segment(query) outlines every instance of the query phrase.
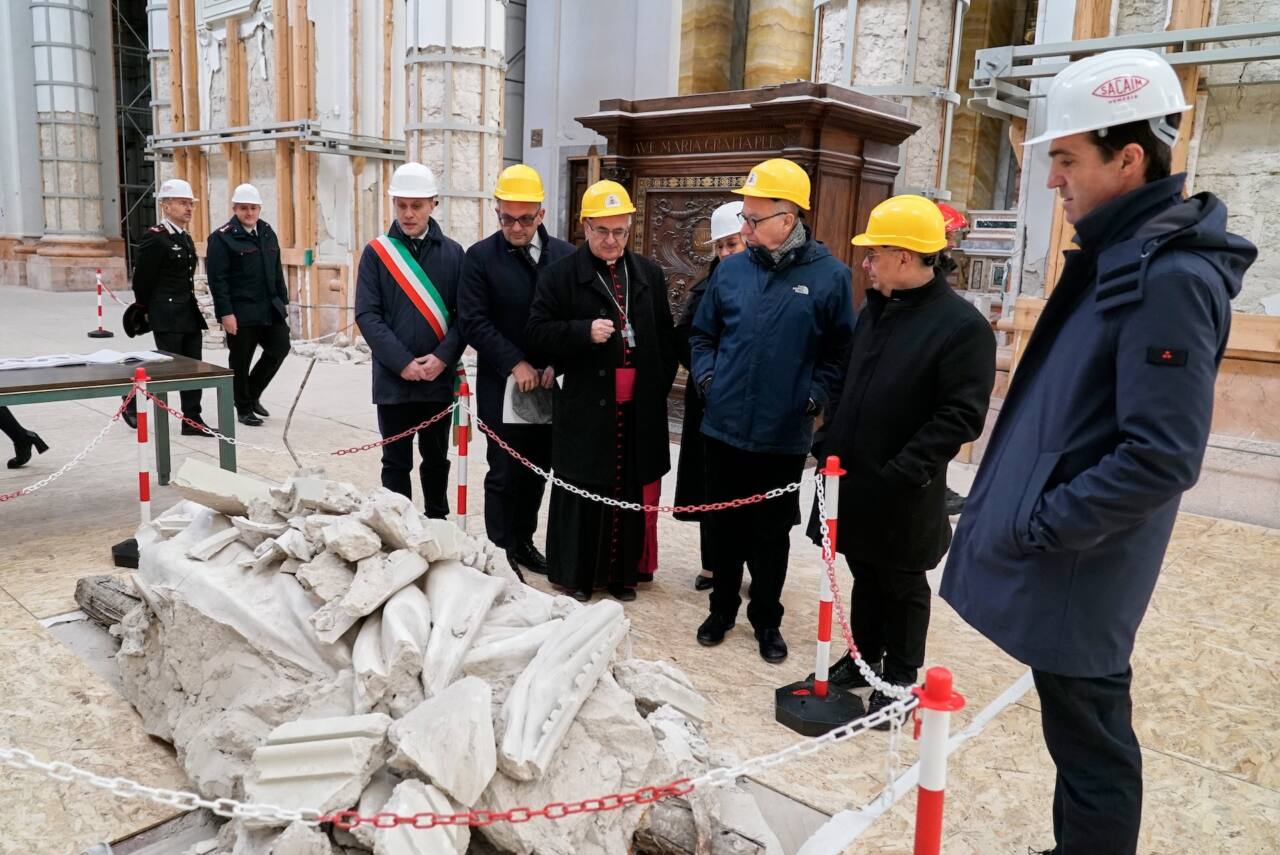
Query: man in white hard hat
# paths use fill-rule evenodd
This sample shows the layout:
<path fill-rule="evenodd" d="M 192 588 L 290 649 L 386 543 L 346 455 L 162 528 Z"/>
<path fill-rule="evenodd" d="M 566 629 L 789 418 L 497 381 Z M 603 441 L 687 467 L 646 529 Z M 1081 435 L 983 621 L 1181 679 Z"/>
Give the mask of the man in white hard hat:
<path fill-rule="evenodd" d="M 289 352 L 290 344 L 287 309 L 289 300 L 278 239 L 270 225 L 260 218 L 263 199 L 253 184 L 241 184 L 235 188 L 231 199 L 233 217 L 208 236 L 206 268 L 216 314 L 225 331 L 229 350 L 229 366 L 234 372 L 234 396 L 238 420 L 245 425 L 258 426 L 269 413 L 261 404 L 261 396 Z M 263 353 L 251 367 L 254 353 L 259 347 Z"/>
<path fill-rule="evenodd" d="M 163 214 L 160 223 L 148 229 L 136 253 L 132 283 L 135 301 L 145 312 L 157 349 L 196 359 L 202 358 L 202 336 L 207 327 L 195 298 L 193 277 L 198 261 L 195 244 L 186 229 L 192 217 L 195 200 L 190 183 L 174 177 L 163 182 L 155 195 Z M 194 425 L 184 421 L 180 433 L 189 436 L 211 436 L 210 428 L 201 419 L 201 390 L 185 390 L 180 393 L 182 412 Z M 136 400 L 131 400 L 123 416 L 131 428 L 136 428 Z"/>
<path fill-rule="evenodd" d="M 720 205 L 711 213 L 709 234 L 713 254 L 706 276 L 688 289 L 675 329 L 679 358 L 686 371 L 691 371 L 692 366 L 689 340 L 693 319 L 705 294 L 708 282 L 723 259 L 747 250 L 747 246 L 741 234 L 742 225 L 739 219 L 744 202 L 737 200 Z M 707 503 L 705 448 L 700 430 L 705 403 L 696 384 L 686 379 L 684 399 L 684 410 L 675 494 L 675 505 L 694 505 Z M 674 513 L 675 519 L 699 522 L 701 569 L 694 583 L 697 591 L 709 590 L 712 586 L 714 562 L 711 554 L 715 544 L 704 514 Z"/>
<path fill-rule="evenodd" d="M 372 352 L 372 393 L 383 438 L 393 436 L 414 428 L 447 408 L 453 398 L 455 372 L 465 345 L 456 322 L 458 283 L 464 255 L 461 245 L 446 236 L 431 215 L 437 204 L 438 187 L 433 172 L 421 163 L 409 162 L 395 169 L 389 190 L 396 218 L 386 234 L 371 241 L 364 249 L 358 271 L 355 319 Z M 450 510 L 447 494 L 450 419 L 446 417 L 415 433 L 422 460 L 418 468 L 427 516 L 446 519 Z M 413 434 L 383 447 L 381 480 L 384 487 L 412 498 Z"/>
<path fill-rule="evenodd" d="M 495 209 L 500 229 L 467 249 L 458 298 L 461 328 L 465 339 L 478 353 L 476 402 L 481 419 L 527 459 L 545 469 L 550 468 L 552 435 L 549 419 L 544 423 L 524 423 L 527 419 L 516 420 L 522 404 L 550 397 L 555 375 L 549 357 L 531 348 L 525 333 L 538 275 L 554 262 L 575 252 L 572 244 L 550 235 L 544 223 L 544 189 L 538 172 L 524 164 L 514 164 L 500 172 L 495 190 Z M 512 569 L 547 574 L 548 562 L 534 542 L 545 482 L 493 442 L 487 444 L 488 471 L 485 478 L 485 528 L 490 541 L 505 550 Z M 514 424 L 504 421 L 504 400 L 509 401 Z"/>
<path fill-rule="evenodd" d="M 1197 481 L 1211 423 L 1215 377 L 1227 343 L 1232 300 L 1257 252 L 1251 243 L 1226 231 L 1227 207 L 1209 192 L 1183 199 L 1184 174 L 1169 175 L 1181 112 L 1187 110 L 1178 76 L 1161 56 L 1141 49 L 1103 53 L 1071 64 L 1055 78 L 1047 94 L 1048 129 L 1028 146 L 1048 145 L 1049 187 L 1058 190 L 1078 247 L 1070 251 L 1011 384 L 952 542 L 940 592 L 965 620 L 1032 670 L 1040 701 L 1043 732 L 1057 771 L 1053 808 L 1054 855 L 1126 855 L 1137 850 L 1142 799 L 1141 754 L 1132 725 L 1130 656 L 1162 564 L 1182 494 Z"/>

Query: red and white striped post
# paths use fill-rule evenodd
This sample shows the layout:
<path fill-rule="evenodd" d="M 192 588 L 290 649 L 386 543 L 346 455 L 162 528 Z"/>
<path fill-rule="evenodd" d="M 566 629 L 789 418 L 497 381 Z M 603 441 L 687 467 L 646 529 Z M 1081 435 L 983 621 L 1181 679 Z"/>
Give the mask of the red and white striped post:
<path fill-rule="evenodd" d="M 103 295 L 104 285 L 102 276 L 102 272 L 99 268 L 96 273 L 97 309 L 97 329 L 90 331 L 87 335 L 91 338 L 106 338 L 113 337 L 113 333 L 103 327 Z"/>
<path fill-rule="evenodd" d="M 826 567 L 835 560 L 837 537 L 839 493 L 839 478 L 847 473 L 840 466 L 840 459 L 836 456 L 829 456 L 820 472 L 824 477 L 824 502 L 828 543 L 823 548 L 823 568 L 819 575 L 819 601 L 818 632 L 813 691 L 818 698 L 826 698 L 829 690 L 829 674 L 833 605 L 833 593 Z"/>
<path fill-rule="evenodd" d="M 456 436 L 458 462 L 457 485 L 457 511 L 461 528 L 466 532 L 467 524 L 467 492 L 468 470 L 468 452 L 470 429 L 470 392 L 467 380 L 462 378 L 459 385 L 456 403 L 458 407 L 457 438 Z"/>
<path fill-rule="evenodd" d="M 151 520 L 150 494 L 151 490 L 150 472 L 149 437 L 148 430 L 149 426 L 146 393 L 148 378 L 144 367 L 138 367 L 135 371 L 134 380 L 137 427 L 138 467 L 138 482 L 141 524 L 148 524 Z"/>
<path fill-rule="evenodd" d="M 947 753 L 951 713 L 964 707 L 965 699 L 953 690 L 952 674 L 947 668 L 934 667 L 927 670 L 924 686 L 911 689 L 919 699 L 917 734 L 920 741 L 920 771 L 913 855 L 940 855 L 943 821 L 943 811 L 947 764 Z"/>

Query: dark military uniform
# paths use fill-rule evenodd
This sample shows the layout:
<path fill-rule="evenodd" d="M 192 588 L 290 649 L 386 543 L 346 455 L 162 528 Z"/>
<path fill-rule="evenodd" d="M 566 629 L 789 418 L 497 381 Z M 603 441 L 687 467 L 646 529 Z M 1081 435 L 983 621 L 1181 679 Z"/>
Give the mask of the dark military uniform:
<path fill-rule="evenodd" d="M 150 227 L 138 249 L 133 276 L 133 289 L 135 301 L 145 308 L 158 350 L 198 359 L 202 358 L 202 334 L 207 327 L 195 299 L 193 277 L 198 262 L 195 245 L 189 233 L 163 219 L 161 224 Z M 201 411 L 201 390 L 181 391 L 182 411 L 185 416 L 199 420 Z M 130 411 L 135 410 L 135 401 L 130 401 Z"/>
<path fill-rule="evenodd" d="M 209 236 L 206 257 L 206 269 L 217 318 L 235 315 L 237 327 L 236 335 L 228 334 L 229 366 L 234 372 L 234 394 L 237 411 L 241 416 L 249 414 L 290 350 L 290 333 L 287 321 L 288 292 L 284 276 L 278 239 L 270 225 L 260 219 L 251 234 L 235 216 Z M 253 355 L 259 346 L 263 354 L 250 369 Z"/>

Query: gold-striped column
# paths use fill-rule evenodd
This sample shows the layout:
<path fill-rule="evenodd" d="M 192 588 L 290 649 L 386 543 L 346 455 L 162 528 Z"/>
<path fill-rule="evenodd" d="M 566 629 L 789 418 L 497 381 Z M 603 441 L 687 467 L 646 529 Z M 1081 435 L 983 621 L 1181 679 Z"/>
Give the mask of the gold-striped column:
<path fill-rule="evenodd" d="M 731 75 L 735 0 L 684 0 L 681 25 L 679 93 L 683 95 L 707 92 L 726 91 L 732 88 Z"/>
<path fill-rule="evenodd" d="M 808 79 L 811 71 L 813 43 L 813 6 L 811 0 L 751 0 L 746 47 L 744 86 L 748 88 L 791 82 L 798 79 Z"/>

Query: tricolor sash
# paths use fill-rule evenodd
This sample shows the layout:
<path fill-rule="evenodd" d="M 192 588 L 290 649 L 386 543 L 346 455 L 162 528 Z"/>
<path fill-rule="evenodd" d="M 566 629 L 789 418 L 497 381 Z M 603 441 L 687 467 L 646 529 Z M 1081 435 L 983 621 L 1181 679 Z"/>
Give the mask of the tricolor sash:
<path fill-rule="evenodd" d="M 435 333 L 439 341 L 443 341 L 451 325 L 451 315 L 444 301 L 428 275 L 404 243 L 387 235 L 381 235 L 373 240 L 370 244 L 392 277 L 421 314 Z M 466 378 L 464 366 L 460 361 L 455 368 L 453 390 L 456 399 L 462 381 Z M 458 435 L 462 429 L 460 410 L 455 410 L 452 419 L 454 428 L 453 435 L 454 444 L 458 444 Z M 466 431 L 469 438 L 471 429 L 468 424 Z"/>
<path fill-rule="evenodd" d="M 408 298 L 424 317 L 437 336 L 438 340 L 443 340 L 451 324 L 451 316 L 443 299 L 429 277 L 404 243 L 387 235 L 381 235 L 373 240 L 370 244 L 393 278 Z"/>

